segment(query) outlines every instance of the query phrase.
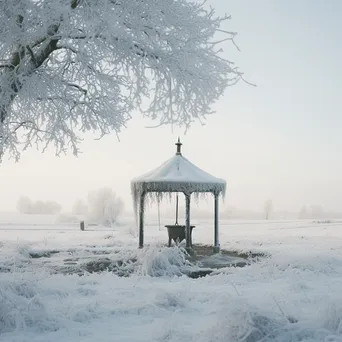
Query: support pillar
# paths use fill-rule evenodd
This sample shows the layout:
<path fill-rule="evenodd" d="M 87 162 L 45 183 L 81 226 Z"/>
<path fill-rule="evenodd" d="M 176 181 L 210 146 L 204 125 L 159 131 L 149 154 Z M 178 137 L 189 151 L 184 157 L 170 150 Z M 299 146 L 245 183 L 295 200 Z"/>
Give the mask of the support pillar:
<path fill-rule="evenodd" d="M 218 193 L 214 193 L 214 253 L 218 253 L 220 251 L 219 234 L 219 195 Z"/>
<path fill-rule="evenodd" d="M 143 192 L 140 197 L 139 210 L 139 248 L 143 248 L 144 242 L 144 223 L 145 197 L 145 193 Z"/>
<path fill-rule="evenodd" d="M 190 218 L 190 204 L 191 194 L 185 194 L 186 206 L 186 220 L 185 229 L 186 245 L 186 249 L 189 253 L 191 250 L 192 246 L 191 237 Z"/>

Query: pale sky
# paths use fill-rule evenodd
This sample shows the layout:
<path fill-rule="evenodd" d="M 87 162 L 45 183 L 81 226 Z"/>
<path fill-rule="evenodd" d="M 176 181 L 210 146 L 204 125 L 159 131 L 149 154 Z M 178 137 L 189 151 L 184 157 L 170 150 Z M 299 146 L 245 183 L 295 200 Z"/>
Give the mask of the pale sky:
<path fill-rule="evenodd" d="M 209 0 L 210 4 L 221 14 L 225 12 L 232 15 L 232 20 L 225 24 L 225 29 L 239 32 L 236 40 L 241 52 L 228 45 L 224 55 L 240 66 L 248 80 L 257 84 L 256 88 L 241 83 L 234 87 L 228 88 L 225 94 L 215 105 L 216 113 L 209 117 L 205 127 L 196 123 L 184 137 L 182 129 L 167 127 L 151 129 L 144 128 L 148 123 L 142 119 L 139 113 L 134 114 L 134 118 L 120 136 L 120 143 L 114 134 L 96 142 L 89 134 L 81 146 L 83 153 L 78 159 L 71 155 L 56 158 L 52 150 L 43 154 L 33 150 L 24 153 L 19 163 L 5 159 L 0 168 L 0 211 L 13 211 L 20 196 L 25 194 L 35 200 L 55 200 L 61 203 L 64 211 L 69 211 L 76 198 L 86 198 L 88 191 L 105 186 L 111 187 L 125 200 L 127 209 L 131 208 L 130 179 L 158 166 L 174 154 L 177 135 L 182 137 L 184 155 L 202 169 L 227 181 L 227 195 L 225 206 L 231 205 L 244 209 L 262 210 L 264 202 L 272 198 L 276 210 L 287 210 L 298 211 L 302 204 L 321 204 L 327 210 L 342 211 L 342 136 L 340 132 L 342 125 L 342 49 L 341 45 L 342 29 L 341 19 L 342 1 L 338 0 L 233 0 Z"/>

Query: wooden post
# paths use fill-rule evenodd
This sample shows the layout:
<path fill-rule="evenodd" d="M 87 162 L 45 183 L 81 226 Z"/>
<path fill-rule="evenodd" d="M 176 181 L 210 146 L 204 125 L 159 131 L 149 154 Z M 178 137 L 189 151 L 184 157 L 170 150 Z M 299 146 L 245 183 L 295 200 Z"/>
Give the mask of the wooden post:
<path fill-rule="evenodd" d="M 145 207 L 144 209 L 145 201 L 145 193 L 143 192 L 140 197 L 139 214 L 139 248 L 143 248 L 144 242 L 144 213 Z"/>
<path fill-rule="evenodd" d="M 179 201 L 178 194 L 177 192 L 176 201 L 176 220 L 175 225 L 178 225 L 178 213 Z"/>
<path fill-rule="evenodd" d="M 191 194 L 186 194 L 185 192 L 186 208 L 186 220 L 185 229 L 186 245 L 186 249 L 189 253 L 191 250 L 192 245 L 191 241 L 191 237 L 190 218 L 190 202 Z"/>
<path fill-rule="evenodd" d="M 214 253 L 218 253 L 220 251 L 219 234 L 219 195 L 218 193 L 214 193 Z"/>
<path fill-rule="evenodd" d="M 80 230 L 83 231 L 84 231 L 85 227 L 85 225 L 84 221 L 80 221 Z"/>

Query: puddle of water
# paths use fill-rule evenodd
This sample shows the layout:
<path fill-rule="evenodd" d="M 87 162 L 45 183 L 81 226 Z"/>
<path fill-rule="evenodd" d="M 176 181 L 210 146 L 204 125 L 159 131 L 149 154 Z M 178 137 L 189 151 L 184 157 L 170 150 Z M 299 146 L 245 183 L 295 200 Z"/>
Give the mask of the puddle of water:
<path fill-rule="evenodd" d="M 217 269 L 231 266 L 232 267 L 243 267 L 249 264 L 248 260 L 240 257 L 233 257 L 226 255 L 220 254 L 216 254 L 218 255 L 206 256 L 204 257 L 199 260 L 199 263 L 202 267 L 211 268 Z"/>
<path fill-rule="evenodd" d="M 125 259 L 117 259 L 119 251 L 111 249 L 110 251 L 99 247 L 89 248 L 88 245 L 87 250 L 88 254 L 79 256 L 77 250 L 69 251 L 58 251 L 58 250 L 30 252 L 31 260 L 43 258 L 37 261 L 53 273 L 72 274 L 84 275 L 86 273 L 99 273 L 107 271 L 112 272 L 121 277 L 126 277 L 137 271 L 139 266 L 137 258 Z M 186 257 L 190 261 L 191 265 L 179 270 L 181 273 L 195 279 L 219 272 L 219 268 L 236 267 L 244 267 L 250 264 L 251 260 L 257 260 L 260 256 L 267 256 L 263 254 L 242 253 L 222 249 L 219 253 L 213 254 L 213 246 L 203 245 L 194 245 L 194 253 Z M 0 273 L 8 272 L 12 271 L 6 265 L 0 266 Z M 51 257 L 60 253 L 60 257 L 55 258 Z M 21 267 L 26 268 L 23 263 Z"/>
<path fill-rule="evenodd" d="M 56 250 L 50 250 L 52 251 L 35 252 L 33 251 L 29 252 L 29 256 L 32 258 L 36 259 L 37 258 L 41 258 L 43 257 L 48 258 L 55 254 L 57 254 L 61 252 Z"/>

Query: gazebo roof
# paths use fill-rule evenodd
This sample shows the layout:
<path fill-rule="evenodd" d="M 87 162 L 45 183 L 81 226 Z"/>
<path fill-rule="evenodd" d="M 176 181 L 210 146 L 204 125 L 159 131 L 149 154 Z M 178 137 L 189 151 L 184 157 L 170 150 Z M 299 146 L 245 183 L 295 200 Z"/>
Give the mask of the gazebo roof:
<path fill-rule="evenodd" d="M 143 175 L 132 180 L 131 183 L 133 197 L 137 199 L 140 194 L 150 192 L 170 192 L 201 193 L 208 192 L 225 194 L 226 186 L 226 181 L 215 177 L 204 171 L 192 163 L 181 154 L 180 148 L 181 144 L 178 139 L 177 148 L 177 154 L 155 169 Z"/>

